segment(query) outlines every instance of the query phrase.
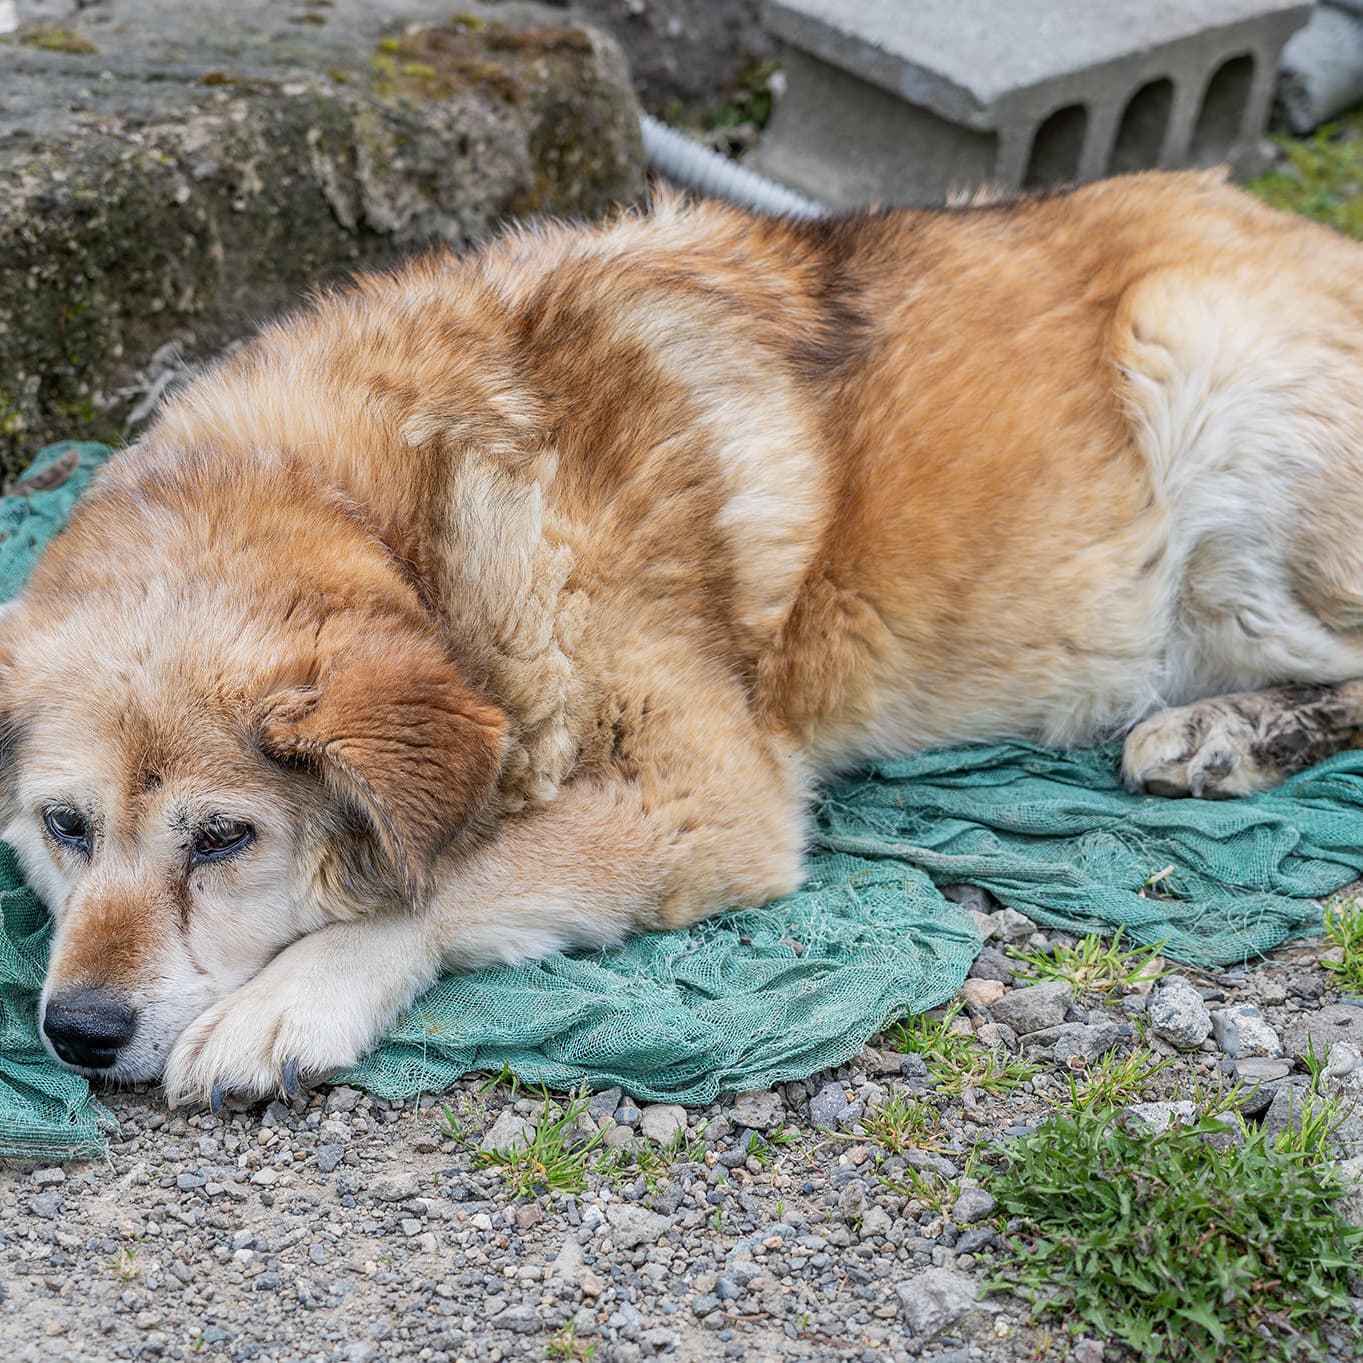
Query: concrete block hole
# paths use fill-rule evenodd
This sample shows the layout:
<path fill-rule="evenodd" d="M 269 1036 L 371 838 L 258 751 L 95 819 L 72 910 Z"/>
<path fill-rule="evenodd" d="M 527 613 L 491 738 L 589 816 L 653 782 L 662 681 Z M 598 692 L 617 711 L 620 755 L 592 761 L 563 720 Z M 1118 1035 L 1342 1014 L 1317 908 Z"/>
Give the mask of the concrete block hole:
<path fill-rule="evenodd" d="M 1035 189 L 1076 180 L 1088 124 L 1088 109 L 1080 103 L 1061 107 L 1048 116 L 1035 132 L 1024 180 L 1024 188 Z"/>
<path fill-rule="evenodd" d="M 1251 54 L 1242 54 L 1227 60 L 1214 72 L 1206 87 L 1194 129 L 1191 145 L 1192 160 L 1200 164 L 1211 164 L 1228 157 L 1238 138 L 1254 81 L 1255 61 Z"/>
<path fill-rule="evenodd" d="M 1136 90 L 1127 103 L 1120 120 L 1111 155 L 1110 172 L 1118 175 L 1159 165 L 1173 102 L 1174 89 L 1172 81 L 1166 77 L 1148 82 Z"/>

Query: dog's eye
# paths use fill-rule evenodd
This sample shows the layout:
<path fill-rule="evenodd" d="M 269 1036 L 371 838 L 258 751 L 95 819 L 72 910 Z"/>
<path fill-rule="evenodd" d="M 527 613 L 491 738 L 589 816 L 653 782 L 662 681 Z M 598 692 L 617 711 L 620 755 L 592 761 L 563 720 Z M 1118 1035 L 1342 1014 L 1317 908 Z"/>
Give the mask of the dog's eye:
<path fill-rule="evenodd" d="M 45 827 L 54 840 L 62 845 L 76 848 L 88 854 L 90 842 L 88 823 L 83 815 L 68 806 L 53 806 L 46 810 L 43 817 Z"/>
<path fill-rule="evenodd" d="M 249 824 L 233 820 L 219 819 L 206 824 L 198 831 L 193 844 L 192 864 L 197 865 L 226 858 L 244 849 L 253 839 L 254 831 Z"/>

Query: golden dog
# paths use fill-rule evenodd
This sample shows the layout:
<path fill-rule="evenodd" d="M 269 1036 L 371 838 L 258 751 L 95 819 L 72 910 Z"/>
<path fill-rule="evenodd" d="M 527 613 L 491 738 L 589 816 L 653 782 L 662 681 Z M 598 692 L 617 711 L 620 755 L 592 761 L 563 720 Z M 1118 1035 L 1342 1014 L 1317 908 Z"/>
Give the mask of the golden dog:
<path fill-rule="evenodd" d="M 0 625 L 0 695 L 8 733 L 4 834 L 58 920 L 42 1022 L 57 1057 L 115 1082 L 163 1075 L 171 1100 L 273 1092 L 354 1062 L 436 972 L 601 945 L 784 893 L 798 884 L 811 783 L 871 756 L 1003 735 L 1074 744 L 1127 730 L 1127 779 L 1164 794 L 1240 794 L 1346 742 L 1363 726 L 1363 483 L 1363 253 L 1323 228 L 1270 211 L 1209 175 L 1143 175 L 1020 202 L 795 223 L 672 201 L 598 227 L 549 224 L 510 232 L 465 258 L 438 252 L 324 298 L 186 387 L 137 445 L 111 462 Z"/>

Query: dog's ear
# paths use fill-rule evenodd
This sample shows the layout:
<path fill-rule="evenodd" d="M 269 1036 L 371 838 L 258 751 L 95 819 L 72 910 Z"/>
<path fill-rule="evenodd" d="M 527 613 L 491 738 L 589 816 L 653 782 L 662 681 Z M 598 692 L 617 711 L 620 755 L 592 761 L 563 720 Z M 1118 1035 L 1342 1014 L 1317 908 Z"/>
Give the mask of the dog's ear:
<path fill-rule="evenodd" d="M 371 624 L 317 663 L 317 683 L 280 690 L 267 700 L 259 731 L 262 750 L 275 759 L 314 770 L 338 798 L 365 817 L 408 898 L 420 897 L 435 859 L 484 806 L 491 794 L 501 765 L 505 719 L 499 710 L 475 694 L 437 640 L 407 626 L 390 628 Z"/>

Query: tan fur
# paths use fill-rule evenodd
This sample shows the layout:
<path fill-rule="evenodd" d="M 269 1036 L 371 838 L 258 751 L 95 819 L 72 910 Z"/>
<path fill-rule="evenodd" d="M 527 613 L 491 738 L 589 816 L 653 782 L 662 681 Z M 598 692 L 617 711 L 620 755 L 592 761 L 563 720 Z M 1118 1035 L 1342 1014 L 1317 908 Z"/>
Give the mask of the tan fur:
<path fill-rule="evenodd" d="M 9 831 L 60 918 L 49 992 L 92 980 L 91 956 L 117 920 L 119 959 L 192 961 L 206 982 L 173 1007 L 144 968 L 111 969 L 108 982 L 178 1044 L 166 1077 L 172 1094 L 276 1087 L 291 1060 L 316 1073 L 352 1060 L 434 971 L 600 943 L 778 895 L 797 884 L 810 782 L 870 756 L 992 736 L 1085 742 L 1215 691 L 1363 675 L 1363 256 L 1328 231 L 1272 212 L 1208 175 L 1144 175 L 1037 199 L 795 224 L 673 201 L 595 228 L 549 224 L 507 233 L 464 260 L 439 251 L 319 300 L 177 394 L 139 445 L 111 464 L 9 618 L 3 698 L 15 735 Z M 260 846 L 207 874 L 185 870 L 163 830 L 246 803 Z M 32 830 L 49 800 L 81 801 L 112 830 L 85 867 Z M 269 866 L 275 887 L 269 927 L 236 907 Z M 347 991 L 367 1002 L 328 1040 L 314 1014 L 348 1007 Z M 184 917 L 124 908 L 131 893 L 150 903 L 180 896 Z M 139 1078 L 160 1065 L 135 1049 L 123 1073 Z"/>

